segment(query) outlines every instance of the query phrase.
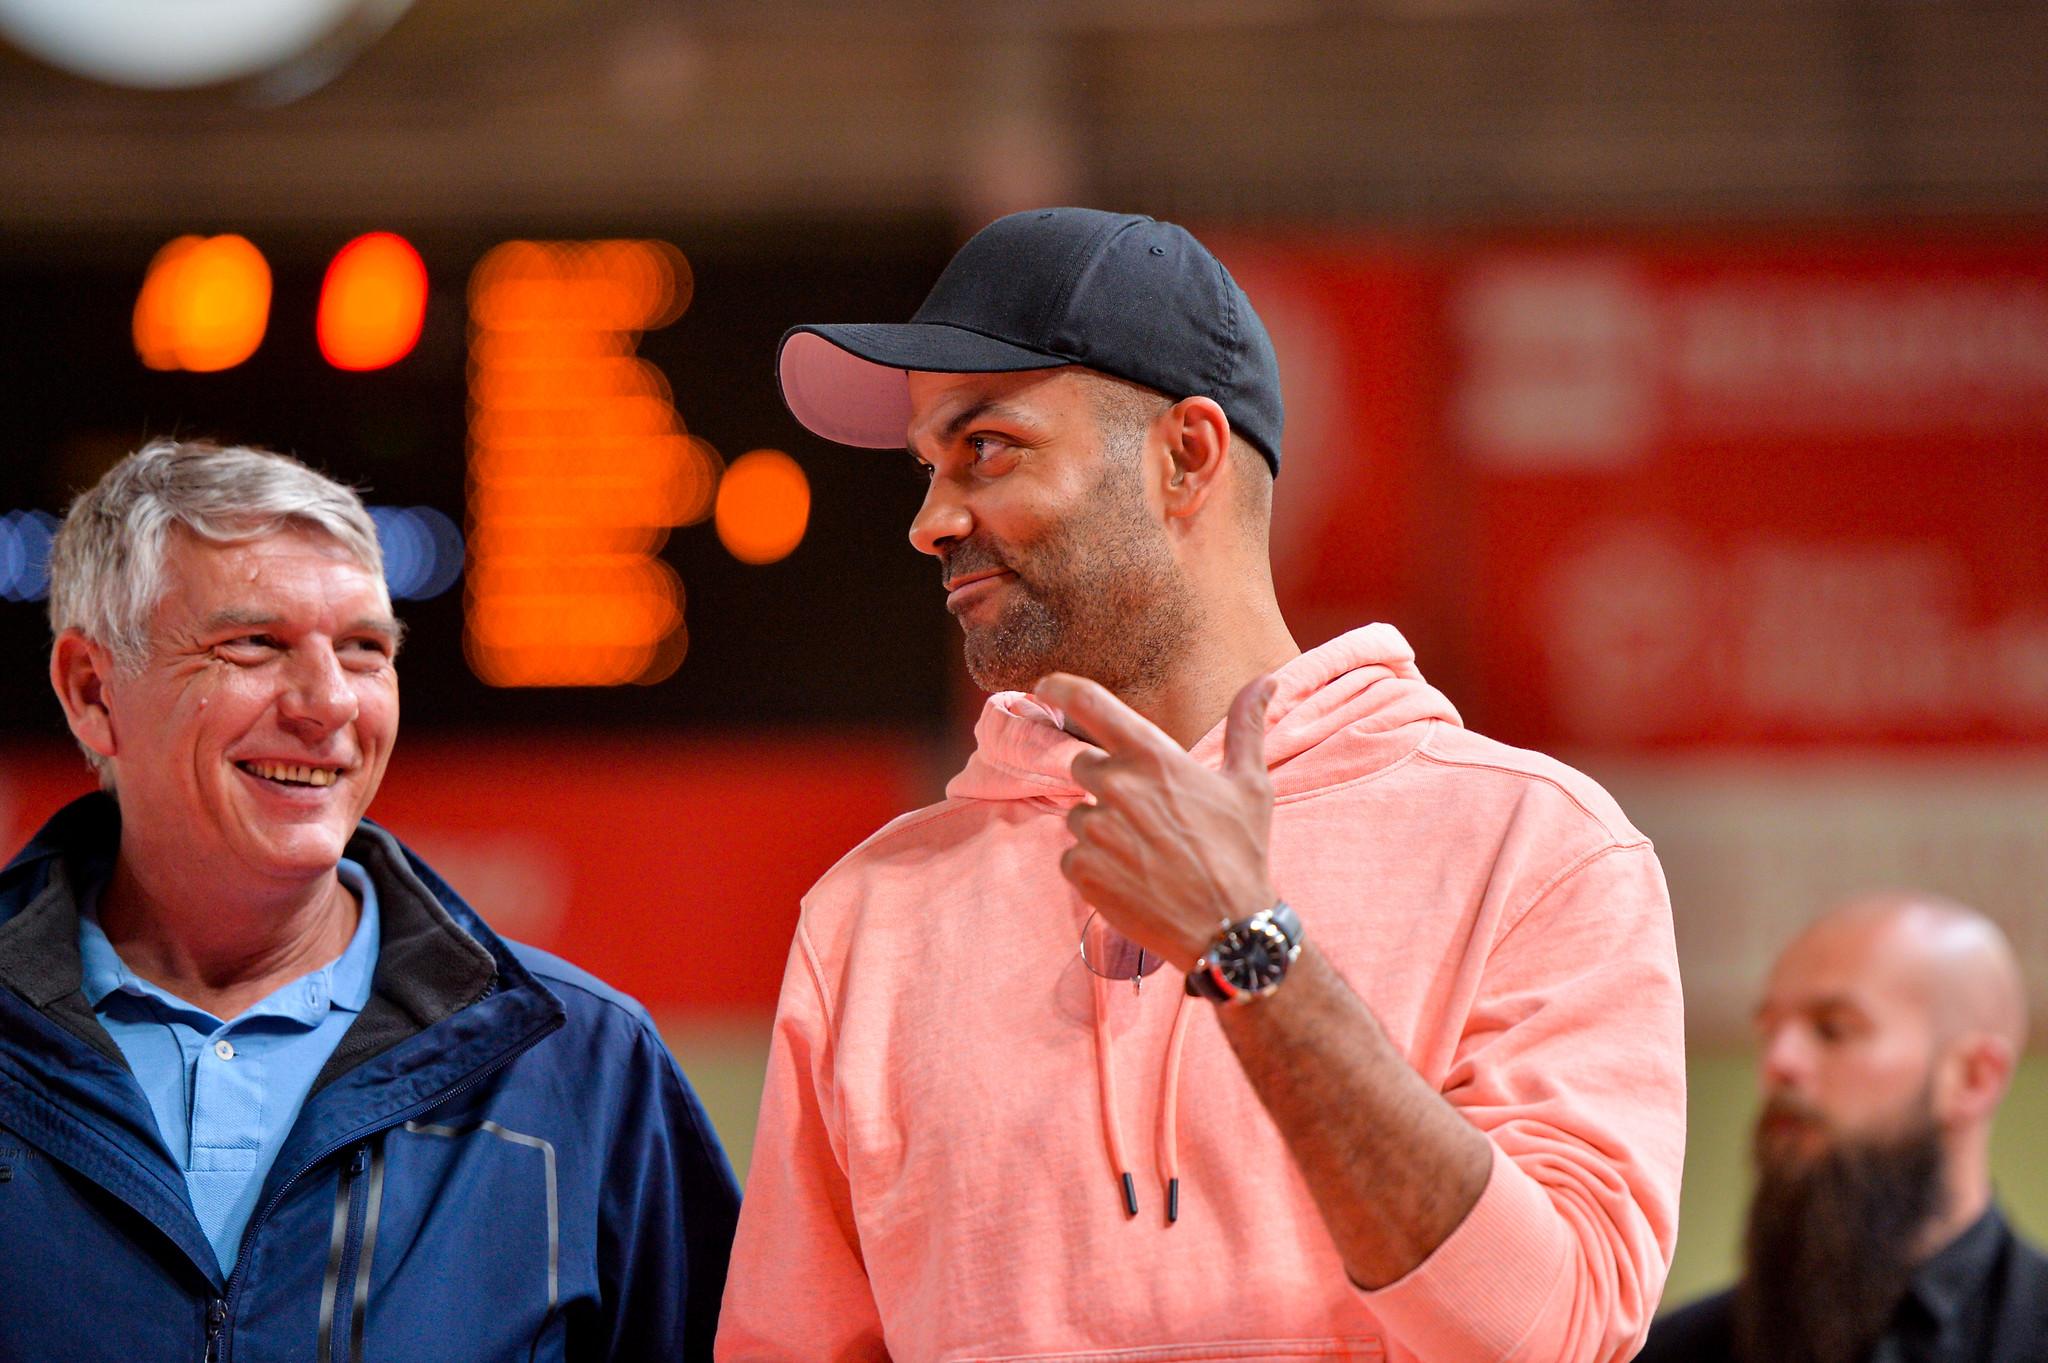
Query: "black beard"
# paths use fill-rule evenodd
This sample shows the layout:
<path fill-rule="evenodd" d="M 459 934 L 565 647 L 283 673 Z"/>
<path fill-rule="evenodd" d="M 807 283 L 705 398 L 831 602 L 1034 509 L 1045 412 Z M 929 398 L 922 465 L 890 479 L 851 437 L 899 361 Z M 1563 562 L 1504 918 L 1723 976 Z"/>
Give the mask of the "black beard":
<path fill-rule="evenodd" d="M 1119 695 L 1153 687 L 1162 682 L 1200 620 L 1163 537 L 1147 516 L 1134 465 L 1114 457 L 1089 497 L 1089 509 L 1027 546 L 999 546 L 971 538 L 943 557 L 945 576 L 1003 566 L 1017 574 L 1007 589 L 1011 599 L 996 621 L 967 632 L 964 655 L 971 677 L 985 691 L 1025 690 L 1047 673 L 1062 671 L 1089 677 Z"/>
<path fill-rule="evenodd" d="M 1880 1141 L 1840 1141 L 1807 1161 L 1774 1156 L 1759 1136 L 1756 1152 L 1758 1179 L 1745 1233 L 1745 1271 L 1735 1290 L 1732 1311 L 1737 1358 L 1747 1363 L 1853 1363 L 1870 1349 L 1887 1328 L 1917 1265 L 1920 1238 L 1941 1208 L 1945 1162 L 1936 1127 L 1923 1119 L 1902 1136 Z"/>

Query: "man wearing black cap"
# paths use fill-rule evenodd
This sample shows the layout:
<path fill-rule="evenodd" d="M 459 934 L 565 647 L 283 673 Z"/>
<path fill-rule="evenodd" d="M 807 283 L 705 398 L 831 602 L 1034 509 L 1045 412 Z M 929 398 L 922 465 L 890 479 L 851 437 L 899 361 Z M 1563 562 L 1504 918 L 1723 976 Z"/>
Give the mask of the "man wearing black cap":
<path fill-rule="evenodd" d="M 808 895 L 789 964 L 719 1343 L 721 1359 L 1308 1358 L 1605 1360 L 1629 1357 L 1654 1311 L 1671 1249 L 1684 1127 L 1680 1013 L 1668 903 L 1654 853 L 1603 792 L 1579 773 L 1468 733 L 1391 626 L 1371 624 L 1303 653 L 1280 617 L 1267 560 L 1267 527 L 1283 432 L 1277 362 L 1258 316 L 1221 264 L 1183 229 L 1143 218 L 1061 208 L 1002 218 L 963 247 L 910 324 L 799 327 L 783 339 L 779 374 L 789 407 L 812 431 L 847 444 L 908 450 L 932 483 L 910 538 L 935 559 L 976 681 L 993 693 L 976 728 L 977 752 L 939 804 L 895 820 L 843 860 Z"/>

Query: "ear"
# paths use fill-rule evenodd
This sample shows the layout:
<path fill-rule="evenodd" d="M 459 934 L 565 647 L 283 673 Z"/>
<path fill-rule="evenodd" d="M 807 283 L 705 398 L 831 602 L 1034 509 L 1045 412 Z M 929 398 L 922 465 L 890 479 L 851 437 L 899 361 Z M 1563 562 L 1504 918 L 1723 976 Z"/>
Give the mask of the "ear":
<path fill-rule="evenodd" d="M 69 727 L 79 742 L 101 757 L 111 758 L 116 755 L 117 745 L 111 706 L 112 656 L 74 627 L 59 635 L 52 648 L 50 668 L 51 683 L 64 710 Z"/>
<path fill-rule="evenodd" d="M 1958 1039 L 1943 1059 L 1935 1097 L 1938 1118 L 1959 1123 L 1988 1122 L 2003 1099 L 2015 1068 L 2017 1058 L 2009 1041 L 1992 1033 L 1971 1033 Z"/>
<path fill-rule="evenodd" d="M 1193 516 L 1204 506 L 1225 474 L 1229 463 L 1230 426 L 1221 406 L 1208 397 L 1190 397 L 1177 402 L 1159 419 L 1170 464 L 1163 505 L 1168 518 Z"/>

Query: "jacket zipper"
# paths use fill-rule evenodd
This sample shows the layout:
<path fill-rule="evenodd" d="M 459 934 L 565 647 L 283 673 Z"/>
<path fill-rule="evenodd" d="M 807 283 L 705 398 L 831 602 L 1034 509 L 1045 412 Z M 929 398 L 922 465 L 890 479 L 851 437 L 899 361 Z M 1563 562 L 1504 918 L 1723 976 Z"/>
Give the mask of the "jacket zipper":
<path fill-rule="evenodd" d="M 349 1363 L 355 1358 L 348 1342 L 354 1332 L 353 1315 L 354 1288 L 363 1241 L 368 1198 L 364 1176 L 372 1159 L 369 1140 L 360 1141 L 342 1175 L 337 1197 L 346 1210 L 344 1239 L 337 1261 L 329 1267 L 333 1276 L 325 1298 L 329 1313 L 324 1315 L 325 1337 L 320 1341 L 317 1357 L 323 1363 L 333 1360 Z"/>
<path fill-rule="evenodd" d="M 402 1124 L 405 1120 L 448 1101 L 477 1084 L 518 1057 L 558 1028 L 552 1026 L 536 1029 L 533 1034 L 491 1062 L 454 1085 L 417 1102 L 369 1128 L 354 1132 L 319 1151 L 282 1183 L 247 1226 L 237 1260 L 222 1293 L 209 1307 L 206 1363 L 226 1363 L 232 1356 L 232 1341 L 226 1330 L 238 1285 L 245 1268 L 254 1235 L 299 1179 L 342 1149 L 369 1136 Z"/>

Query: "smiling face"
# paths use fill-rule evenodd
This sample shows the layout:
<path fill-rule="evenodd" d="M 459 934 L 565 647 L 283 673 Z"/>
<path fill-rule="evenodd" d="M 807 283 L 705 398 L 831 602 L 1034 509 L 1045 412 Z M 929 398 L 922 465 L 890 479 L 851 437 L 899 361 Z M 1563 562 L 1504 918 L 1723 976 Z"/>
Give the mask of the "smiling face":
<path fill-rule="evenodd" d="M 166 589 L 154 613 L 149 654 L 139 674 L 129 675 L 102 661 L 100 689 L 110 736 L 107 745 L 123 822 L 123 857 L 173 858 L 218 876 L 298 882 L 331 872 L 381 781 L 398 726 L 397 633 L 384 584 L 326 535 L 296 529 L 236 544 L 217 544 L 176 529 L 165 546 Z"/>
<path fill-rule="evenodd" d="M 1940 1054 L 1927 978 L 1893 921 L 1851 915 L 1822 921 L 1795 941 L 1775 966 L 1756 1016 L 1765 1106 L 1755 1135 L 1760 1161 L 1799 1165 L 1844 1144 L 1894 1141 L 1935 1120 L 1933 1085 Z"/>
<path fill-rule="evenodd" d="M 992 375 L 910 374 L 909 449 L 930 478 L 930 489 L 909 533 L 914 547 L 939 559 L 947 607 L 962 624 L 969 672 L 985 691 L 1024 689 L 1052 670 L 1080 673 L 1120 692 L 1158 683 L 1195 626 L 1193 599 L 1147 488 L 1143 421 L 1120 422 L 1110 417 L 1102 386 L 1116 381 L 1072 368 Z"/>

